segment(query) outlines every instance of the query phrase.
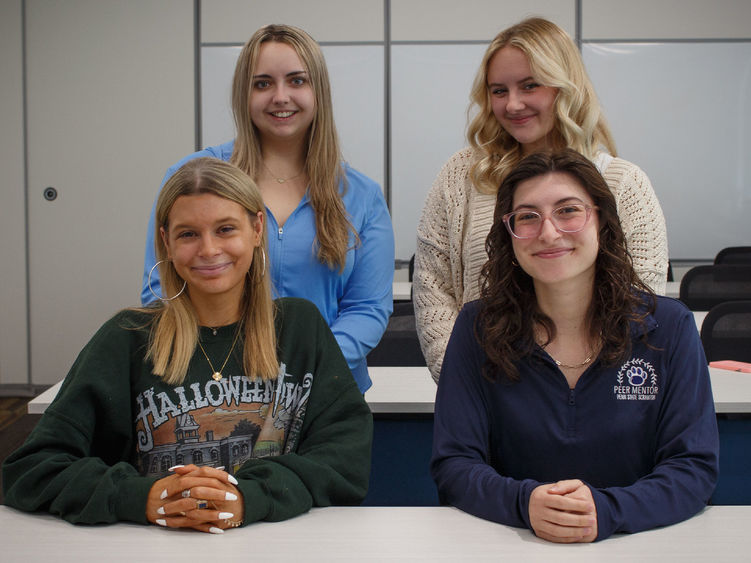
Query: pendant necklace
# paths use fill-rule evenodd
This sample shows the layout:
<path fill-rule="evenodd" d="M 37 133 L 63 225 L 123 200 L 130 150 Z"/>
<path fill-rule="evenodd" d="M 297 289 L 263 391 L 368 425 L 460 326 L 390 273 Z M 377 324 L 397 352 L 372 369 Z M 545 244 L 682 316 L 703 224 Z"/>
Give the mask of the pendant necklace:
<path fill-rule="evenodd" d="M 212 380 L 219 381 L 223 378 L 222 373 L 233 351 L 239 336 L 242 322 L 240 322 L 236 330 L 235 336 L 228 354 L 218 372 L 214 367 L 210 359 L 202 345 L 199 338 L 198 344 L 206 359 L 212 371 Z M 211 329 L 216 336 L 216 329 Z"/>
<path fill-rule="evenodd" d="M 296 174 L 292 176 L 287 178 L 279 177 L 272 172 L 264 161 L 264 166 L 269 173 L 279 184 L 283 184 L 298 177 L 304 173 L 305 167 Z"/>

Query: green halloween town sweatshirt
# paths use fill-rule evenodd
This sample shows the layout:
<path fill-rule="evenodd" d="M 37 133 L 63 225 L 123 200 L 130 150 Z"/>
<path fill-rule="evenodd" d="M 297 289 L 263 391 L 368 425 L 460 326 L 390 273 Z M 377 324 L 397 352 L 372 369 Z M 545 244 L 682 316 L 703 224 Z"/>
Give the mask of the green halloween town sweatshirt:
<path fill-rule="evenodd" d="M 242 335 L 230 354 L 237 327 L 200 328 L 200 340 L 212 366 L 221 370 L 222 380 L 212 380 L 213 368 L 198 346 L 182 383 L 171 387 L 152 373 L 152 362 L 145 360 L 152 314 L 123 310 L 103 325 L 78 356 L 57 396 L 27 440 L 3 465 L 3 485 L 6 504 L 27 511 L 48 511 L 74 523 L 105 523 L 123 520 L 146 523 L 146 497 L 153 483 L 177 464 L 222 466 L 236 477 L 245 502 L 245 524 L 259 520 L 280 521 L 302 513 L 315 506 L 359 504 L 366 494 L 370 469 L 372 417 L 331 332 L 313 304 L 301 299 L 286 298 L 275 301 L 279 368 L 277 379 L 267 382 L 245 376 L 242 366 Z"/>

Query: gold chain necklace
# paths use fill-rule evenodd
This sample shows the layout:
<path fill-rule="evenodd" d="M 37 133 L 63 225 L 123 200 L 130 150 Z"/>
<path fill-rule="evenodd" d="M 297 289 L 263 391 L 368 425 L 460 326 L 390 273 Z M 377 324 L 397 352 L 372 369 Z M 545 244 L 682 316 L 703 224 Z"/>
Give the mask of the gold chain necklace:
<path fill-rule="evenodd" d="M 540 341 L 539 335 L 535 333 L 535 340 L 540 347 L 544 350 L 559 368 L 574 369 L 578 369 L 586 366 L 591 362 L 595 352 L 599 346 L 592 347 L 588 355 L 581 363 L 573 365 L 566 364 L 554 358 L 547 349 L 547 346 L 551 343 L 549 342 L 543 345 Z"/>
<path fill-rule="evenodd" d="M 548 351 L 548 354 L 558 367 L 572 369 L 577 369 L 583 367 L 587 365 L 591 362 L 592 358 L 592 353 L 582 362 L 580 364 L 572 365 L 565 364 L 559 361 L 552 357 Z"/>
<path fill-rule="evenodd" d="M 264 166 L 269 173 L 279 184 L 283 184 L 288 181 L 292 180 L 302 175 L 306 168 L 301 169 L 298 173 L 293 176 L 287 178 L 279 177 L 271 171 L 267 164 L 264 162 Z"/>
<path fill-rule="evenodd" d="M 592 360 L 594 353 L 593 351 L 590 351 L 588 356 L 580 363 L 575 365 L 571 365 L 563 363 L 553 357 L 547 349 L 547 345 L 550 343 L 544 345 L 540 344 L 538 340 L 538 344 L 545 351 L 559 368 L 576 369 L 584 367 L 588 365 Z"/>
<path fill-rule="evenodd" d="M 222 373 L 233 351 L 237 341 L 239 337 L 242 322 L 240 322 L 237 327 L 234 339 L 228 354 L 223 363 L 220 369 L 216 371 L 210 359 L 202 345 L 199 338 L 198 344 L 205 357 L 211 368 L 212 372 L 212 377 L 215 381 L 219 381 L 223 378 Z M 216 329 L 212 329 L 214 334 L 216 334 Z"/>

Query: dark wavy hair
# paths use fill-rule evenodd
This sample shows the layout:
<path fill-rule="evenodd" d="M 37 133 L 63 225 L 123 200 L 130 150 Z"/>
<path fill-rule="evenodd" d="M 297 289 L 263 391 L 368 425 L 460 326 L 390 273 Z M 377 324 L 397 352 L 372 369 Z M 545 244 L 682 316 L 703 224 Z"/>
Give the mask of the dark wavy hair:
<path fill-rule="evenodd" d="M 513 240 L 502 219 L 505 214 L 511 211 L 514 193 L 520 182 L 555 172 L 568 174 L 589 194 L 598 210 L 599 222 L 599 249 L 596 261 L 593 295 L 587 314 L 587 322 L 591 340 L 602 344 L 599 359 L 607 365 L 613 365 L 630 353 L 630 322 L 638 323 L 642 331 L 642 339 L 646 340 L 645 317 L 655 309 L 655 296 L 651 289 L 639 280 L 635 272 L 617 212 L 615 199 L 603 177 L 589 160 L 572 149 L 532 154 L 523 159 L 506 177 L 499 188 L 492 227 L 486 240 L 488 259 L 481 272 L 481 306 L 475 327 L 476 335 L 488 358 L 482 374 L 491 381 L 499 381 L 503 376 L 512 381 L 518 381 L 517 362 L 535 349 L 535 325 L 540 326 L 546 334 L 546 344 L 556 337 L 555 324 L 538 306 L 532 278 L 514 262 Z"/>

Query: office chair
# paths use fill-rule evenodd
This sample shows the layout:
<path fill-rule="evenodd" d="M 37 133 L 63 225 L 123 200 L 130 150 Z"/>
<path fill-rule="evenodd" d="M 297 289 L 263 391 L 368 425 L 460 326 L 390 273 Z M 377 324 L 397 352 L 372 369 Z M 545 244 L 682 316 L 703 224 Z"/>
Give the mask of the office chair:
<path fill-rule="evenodd" d="M 376 347 L 371 350 L 366 359 L 368 366 L 427 366 L 417 338 L 413 303 L 409 302 L 394 302 L 394 311 L 388 323 L 387 328 L 381 340 Z"/>
<path fill-rule="evenodd" d="M 730 301 L 716 305 L 709 312 L 702 323 L 701 332 L 701 339 L 708 362 L 720 360 L 733 360 L 747 362 L 751 362 L 751 300 L 745 301 Z"/>
<path fill-rule="evenodd" d="M 689 309 L 696 311 L 709 311 L 714 306 L 727 301 L 751 300 L 751 264 L 745 265 L 722 265 L 703 265 L 694 267 L 687 271 L 681 280 L 679 298 Z"/>
<path fill-rule="evenodd" d="M 735 247 L 726 247 L 719 251 L 714 260 L 714 264 L 751 264 L 751 246 L 737 246 Z"/>

